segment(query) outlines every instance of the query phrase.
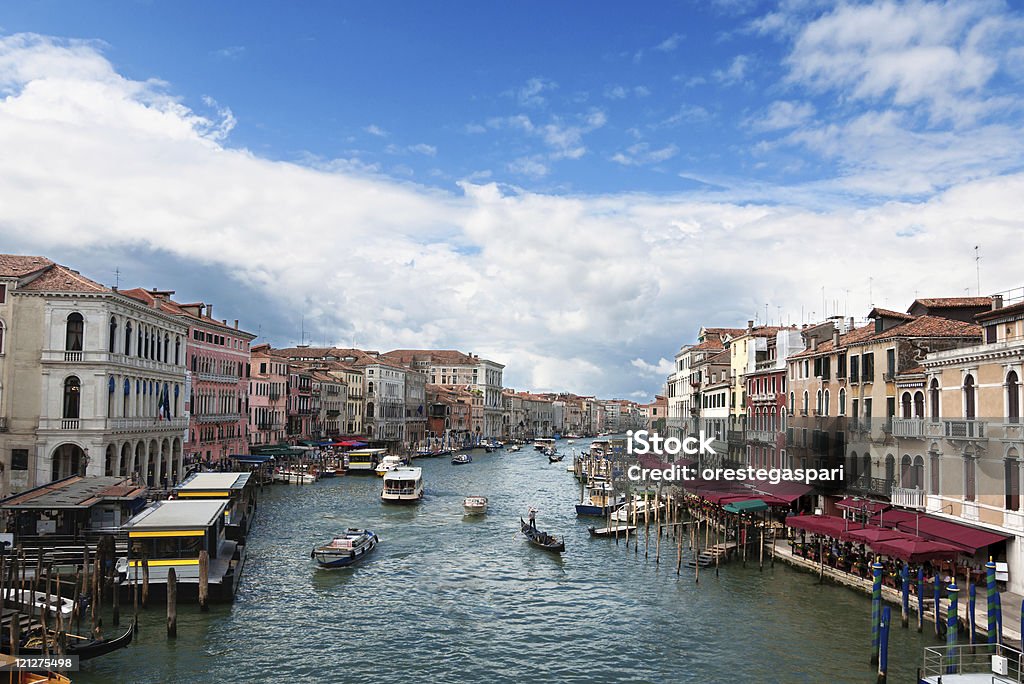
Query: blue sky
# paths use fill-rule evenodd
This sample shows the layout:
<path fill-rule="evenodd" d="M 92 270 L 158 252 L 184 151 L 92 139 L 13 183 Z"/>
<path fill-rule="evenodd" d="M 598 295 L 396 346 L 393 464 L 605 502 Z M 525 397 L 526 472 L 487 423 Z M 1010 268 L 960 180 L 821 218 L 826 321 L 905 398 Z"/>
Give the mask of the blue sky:
<path fill-rule="evenodd" d="M 0 7 L 0 193 L 4 251 L 45 254 L 100 280 L 174 289 L 187 299 L 204 299 L 277 345 L 297 343 L 300 324 L 318 340 L 376 348 L 426 346 L 462 348 L 507 362 L 509 385 L 645 398 L 659 389 L 674 352 L 704 324 L 735 325 L 754 319 L 796 324 L 834 314 L 863 316 L 873 304 L 905 309 L 916 294 L 956 295 L 977 290 L 973 246 L 980 245 L 985 293 L 1019 285 L 1019 197 L 1024 195 L 1024 18 L 1019 8 L 999 1 L 831 3 L 722 0 L 715 2 L 611 3 L 11 2 Z"/>

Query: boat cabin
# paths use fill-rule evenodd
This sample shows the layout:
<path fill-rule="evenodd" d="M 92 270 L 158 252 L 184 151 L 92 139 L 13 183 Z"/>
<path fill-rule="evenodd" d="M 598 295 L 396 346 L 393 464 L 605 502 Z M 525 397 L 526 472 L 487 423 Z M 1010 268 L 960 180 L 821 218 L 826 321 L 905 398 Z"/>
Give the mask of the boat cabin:
<path fill-rule="evenodd" d="M 349 473 L 367 473 L 374 472 L 387 450 L 383 448 L 370 448 L 368 449 L 360 449 L 347 452 L 346 457 L 348 464 L 347 469 Z"/>
<path fill-rule="evenodd" d="M 380 498 L 386 502 L 417 502 L 423 497 L 422 469 L 418 467 L 402 467 L 384 474 L 383 490 Z"/>
<path fill-rule="evenodd" d="M 121 585 L 123 592 L 142 580 L 141 565 L 144 558 L 149 568 L 149 581 L 151 592 L 155 585 L 166 587 L 168 570 L 173 566 L 181 594 L 183 586 L 197 592 L 199 580 L 199 553 L 205 549 L 209 557 L 208 576 L 210 600 L 232 600 L 244 560 L 244 546 L 226 538 L 225 511 L 230 503 L 230 499 L 171 499 L 152 504 L 124 525 L 129 539 L 128 557 L 118 559 L 117 568 L 122 577 Z"/>
<path fill-rule="evenodd" d="M 223 473 L 214 473 L 196 473 L 190 476 L 174 489 L 174 497 L 185 500 L 227 499 L 228 503 L 224 512 L 224 523 L 227 538 L 243 544 L 256 509 L 256 494 L 255 481 L 250 473 L 235 472 Z"/>
<path fill-rule="evenodd" d="M 556 440 L 549 438 L 536 438 L 533 444 L 534 448 L 538 450 L 542 450 L 555 447 Z"/>

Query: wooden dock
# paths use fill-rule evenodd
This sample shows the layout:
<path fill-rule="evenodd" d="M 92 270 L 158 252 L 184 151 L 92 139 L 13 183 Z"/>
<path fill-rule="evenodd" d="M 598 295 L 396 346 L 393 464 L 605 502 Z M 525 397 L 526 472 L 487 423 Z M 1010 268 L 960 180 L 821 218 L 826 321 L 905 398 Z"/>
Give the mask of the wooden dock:
<path fill-rule="evenodd" d="M 694 567 L 698 565 L 701 567 L 707 567 L 717 563 L 721 564 L 729 559 L 737 549 L 738 545 L 735 541 L 731 542 L 721 542 L 701 550 L 697 556 L 690 556 L 686 562 L 687 567 Z"/>

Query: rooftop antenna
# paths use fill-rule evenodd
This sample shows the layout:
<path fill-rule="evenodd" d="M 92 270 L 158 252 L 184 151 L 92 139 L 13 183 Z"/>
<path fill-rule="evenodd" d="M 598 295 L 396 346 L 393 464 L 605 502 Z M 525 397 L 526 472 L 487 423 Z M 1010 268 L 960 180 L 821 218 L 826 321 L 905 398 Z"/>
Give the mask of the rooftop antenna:
<path fill-rule="evenodd" d="M 118 289 L 119 287 L 119 277 L 120 275 L 119 268 L 115 268 L 115 284 L 114 289 Z"/>
<path fill-rule="evenodd" d="M 304 315 L 300 317 L 300 343 L 296 346 L 301 347 L 305 347 L 309 345 L 305 343 L 304 318 Z"/>
<path fill-rule="evenodd" d="M 975 252 L 976 272 L 977 280 L 977 294 L 980 298 L 981 294 L 980 281 L 980 263 L 979 246 L 976 245 L 974 248 Z"/>
<path fill-rule="evenodd" d="M 871 307 L 874 307 L 873 292 L 873 277 L 869 277 L 869 303 Z"/>

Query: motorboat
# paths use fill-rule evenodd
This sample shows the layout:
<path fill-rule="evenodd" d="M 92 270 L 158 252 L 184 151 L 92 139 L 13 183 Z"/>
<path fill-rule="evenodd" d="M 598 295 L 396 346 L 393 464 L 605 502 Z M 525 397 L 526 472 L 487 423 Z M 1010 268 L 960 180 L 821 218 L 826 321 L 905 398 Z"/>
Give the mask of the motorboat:
<path fill-rule="evenodd" d="M 376 547 L 380 541 L 377 535 L 372 531 L 354 528 L 349 528 L 343 533 L 334 537 L 331 541 L 316 547 L 311 551 L 310 556 L 322 568 L 339 568 L 351 566 L 367 557 Z"/>
<path fill-rule="evenodd" d="M 422 474 L 422 469 L 418 467 L 402 467 L 384 474 L 381 500 L 387 503 L 417 503 L 422 500 L 424 493 Z"/>
<path fill-rule="evenodd" d="M 464 499 L 463 504 L 464 513 L 467 515 L 478 515 L 485 514 L 488 506 L 488 499 L 483 496 L 469 496 Z"/>
<path fill-rule="evenodd" d="M 399 468 L 404 464 L 402 456 L 392 455 L 386 455 L 376 467 L 375 472 L 378 476 L 383 477 L 386 473 Z"/>
<path fill-rule="evenodd" d="M 459 465 L 472 463 L 472 456 L 467 453 L 462 453 L 454 456 L 451 460 L 451 465 Z"/>

